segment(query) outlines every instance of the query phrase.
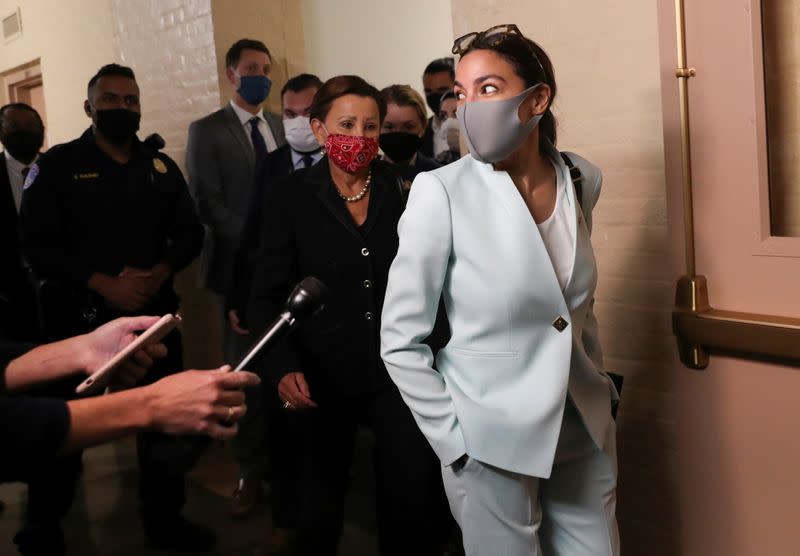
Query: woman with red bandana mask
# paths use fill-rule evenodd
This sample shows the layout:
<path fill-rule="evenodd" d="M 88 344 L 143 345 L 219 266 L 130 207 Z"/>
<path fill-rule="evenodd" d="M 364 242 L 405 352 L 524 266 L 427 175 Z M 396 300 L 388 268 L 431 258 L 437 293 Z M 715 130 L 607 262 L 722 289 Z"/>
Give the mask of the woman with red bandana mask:
<path fill-rule="evenodd" d="M 342 528 L 343 508 L 356 431 L 362 425 L 374 433 L 373 460 L 375 465 L 377 516 L 381 553 L 387 555 L 439 555 L 447 533 L 446 504 L 438 461 L 419 430 L 379 357 L 380 318 L 389 269 L 398 247 L 397 225 L 405 204 L 402 183 L 391 164 L 377 160 L 379 135 L 387 106 L 377 90 L 358 76 L 338 76 L 325 83 L 315 96 L 310 112 L 312 130 L 327 156 L 312 167 L 295 172 L 270 190 L 270 209 L 265 213 L 248 314 L 256 330 L 265 329 L 278 315 L 293 285 L 307 275 L 317 276 L 331 290 L 325 309 L 267 355 L 259 371 L 276 385 L 276 402 L 288 413 L 291 437 L 299 441 L 278 448 L 299 451 L 302 464 L 296 489 L 297 547 L 299 554 L 335 555 Z"/>

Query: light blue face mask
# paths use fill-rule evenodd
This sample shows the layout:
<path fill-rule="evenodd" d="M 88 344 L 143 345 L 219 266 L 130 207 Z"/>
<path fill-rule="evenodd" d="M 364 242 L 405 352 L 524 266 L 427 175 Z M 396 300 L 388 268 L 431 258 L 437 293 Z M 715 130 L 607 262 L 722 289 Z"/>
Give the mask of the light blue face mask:
<path fill-rule="evenodd" d="M 256 106 L 262 103 L 269 95 L 272 85 L 272 81 L 266 76 L 260 75 L 258 76 L 241 76 L 238 92 L 243 99 L 250 105 Z"/>
<path fill-rule="evenodd" d="M 522 122 L 519 117 L 519 108 L 523 102 L 540 84 L 536 84 L 513 97 L 506 99 L 468 102 L 458 107 L 456 114 L 464 138 L 472 156 L 480 162 L 495 163 L 505 159 L 518 148 L 519 148 L 540 120 L 543 115 L 536 115 L 526 122 Z"/>

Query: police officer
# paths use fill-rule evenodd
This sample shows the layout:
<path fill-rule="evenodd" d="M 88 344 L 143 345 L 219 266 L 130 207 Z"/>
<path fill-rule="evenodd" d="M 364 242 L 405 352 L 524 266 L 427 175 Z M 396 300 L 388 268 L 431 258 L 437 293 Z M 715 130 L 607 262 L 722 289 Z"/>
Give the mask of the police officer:
<path fill-rule="evenodd" d="M 25 181 L 22 208 L 22 226 L 25 255 L 38 277 L 58 286 L 47 288 L 43 300 L 46 329 L 56 338 L 88 331 L 121 315 L 174 313 L 180 304 L 173 287 L 173 275 L 188 265 L 201 251 L 203 229 L 195 214 L 184 178 L 173 160 L 142 143 L 136 135 L 141 117 L 138 86 L 132 69 L 112 63 L 101 68 L 90 80 L 84 110 L 93 123 L 79 139 L 51 148 L 30 170 Z M 206 527 L 186 521 L 180 514 L 185 498 L 184 475 L 193 462 L 180 440 L 153 432 L 139 434 L 137 444 L 140 473 L 139 484 L 140 509 L 149 546 L 175 550 L 209 550 L 214 543 L 214 533 Z M 55 511 L 40 511 L 31 486 L 27 524 L 15 539 L 22 553 L 63 554 L 63 543 L 58 522 L 71 504 L 73 485 L 50 484 L 48 489 L 41 489 Z M 146 376 L 150 382 L 183 367 L 180 337 L 176 331 L 164 340 L 169 352 Z M 45 549 L 30 548 L 49 543 Z"/>

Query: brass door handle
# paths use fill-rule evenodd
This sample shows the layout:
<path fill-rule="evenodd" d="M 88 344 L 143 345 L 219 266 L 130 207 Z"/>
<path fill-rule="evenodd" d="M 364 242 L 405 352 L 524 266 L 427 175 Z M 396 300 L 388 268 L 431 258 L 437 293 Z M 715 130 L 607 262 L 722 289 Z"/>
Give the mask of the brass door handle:
<path fill-rule="evenodd" d="M 688 80 L 696 75 L 695 69 L 687 67 L 686 52 L 684 4 L 683 0 L 675 0 L 676 16 L 678 66 L 676 70 L 679 86 L 683 189 L 684 224 L 686 265 L 686 275 L 677 281 L 675 308 L 672 315 L 673 331 L 677 338 L 680 360 L 689 368 L 702 369 L 708 366 L 710 350 L 720 350 L 741 356 L 784 361 L 800 365 L 800 319 L 714 309 L 710 306 L 706 278 L 696 274 L 693 211 L 693 194 L 688 93 Z"/>
<path fill-rule="evenodd" d="M 693 278 L 683 277 L 678 282 L 675 310 L 672 315 L 673 331 L 677 338 L 680 357 L 683 364 L 692 369 L 703 369 L 708 365 L 710 351 L 716 350 L 751 358 L 777 360 L 791 364 L 800 364 L 800 319 L 715 309 L 709 306 L 706 279 L 700 275 Z"/>

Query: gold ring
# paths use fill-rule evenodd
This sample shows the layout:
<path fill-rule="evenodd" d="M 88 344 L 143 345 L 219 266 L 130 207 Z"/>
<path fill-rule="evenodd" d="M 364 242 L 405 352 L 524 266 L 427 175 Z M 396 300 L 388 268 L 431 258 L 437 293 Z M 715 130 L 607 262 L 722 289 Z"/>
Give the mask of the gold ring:
<path fill-rule="evenodd" d="M 283 407 L 283 408 L 288 410 L 289 409 L 293 407 L 292 403 L 288 400 L 284 402 Z"/>
<path fill-rule="evenodd" d="M 227 416 L 225 422 L 227 423 L 231 423 L 233 419 L 234 414 L 234 410 L 232 406 L 228 406 L 228 411 Z"/>

